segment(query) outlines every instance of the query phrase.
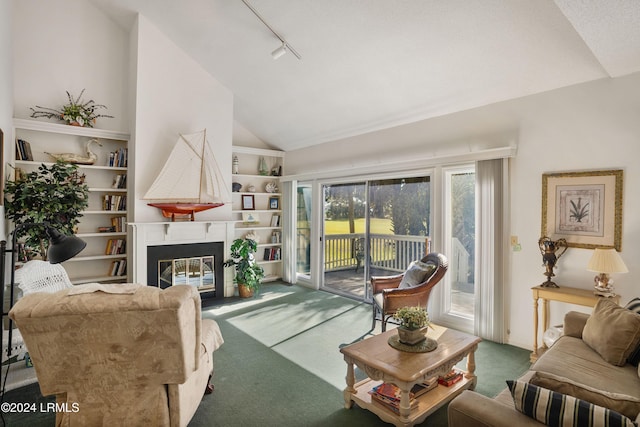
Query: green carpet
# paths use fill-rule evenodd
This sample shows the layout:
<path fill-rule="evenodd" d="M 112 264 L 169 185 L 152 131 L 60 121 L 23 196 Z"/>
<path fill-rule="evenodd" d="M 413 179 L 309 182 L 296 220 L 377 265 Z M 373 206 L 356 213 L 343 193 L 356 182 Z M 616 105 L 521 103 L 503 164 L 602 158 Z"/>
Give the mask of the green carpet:
<path fill-rule="evenodd" d="M 341 346 L 366 338 L 371 332 L 371 306 L 328 293 L 309 290 L 301 287 L 275 283 L 265 285 L 255 299 L 248 300 L 226 299 L 223 305 L 203 309 L 203 316 L 217 320 L 226 343 L 214 354 L 214 394 L 205 396 L 189 426 L 195 427 L 206 426 L 388 426 L 373 414 L 354 405 L 352 409 L 345 409 L 342 391 L 345 385 L 346 365 L 339 350 Z M 529 351 L 519 348 L 482 341 L 476 354 L 478 383 L 476 391 L 492 397 L 505 387 L 505 380 L 519 377 L 529 366 Z M 14 414 L 4 414 L 8 426 L 54 426 L 54 416 L 49 413 L 19 417 Z M 41 396 L 36 385 L 8 392 L 5 400 L 18 402 L 52 400 Z M 445 406 L 427 419 L 424 425 L 435 427 L 448 425 Z"/>

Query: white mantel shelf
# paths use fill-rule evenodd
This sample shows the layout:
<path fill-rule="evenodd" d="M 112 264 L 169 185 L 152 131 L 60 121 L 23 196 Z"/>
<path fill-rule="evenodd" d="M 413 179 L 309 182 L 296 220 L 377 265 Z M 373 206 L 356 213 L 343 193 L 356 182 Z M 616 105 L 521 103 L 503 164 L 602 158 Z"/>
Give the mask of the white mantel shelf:
<path fill-rule="evenodd" d="M 147 283 L 147 250 L 148 246 L 171 245 L 216 242 L 224 242 L 224 253 L 226 257 L 229 253 L 234 234 L 234 221 L 181 221 L 177 222 L 136 222 L 128 224 L 132 232 L 131 257 L 130 268 L 132 272 L 132 282 L 137 283 Z M 224 297 L 233 296 L 235 291 L 233 280 L 233 275 L 225 268 L 224 291 Z"/>

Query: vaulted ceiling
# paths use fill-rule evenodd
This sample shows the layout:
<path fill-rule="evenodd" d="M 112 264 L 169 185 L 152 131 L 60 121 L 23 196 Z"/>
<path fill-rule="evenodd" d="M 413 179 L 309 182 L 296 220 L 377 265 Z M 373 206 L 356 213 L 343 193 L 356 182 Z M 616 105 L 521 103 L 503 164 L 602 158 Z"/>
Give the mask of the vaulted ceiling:
<path fill-rule="evenodd" d="M 234 115 L 237 121 L 269 145 L 286 151 L 412 122 L 601 78 L 616 77 L 640 71 L 640 0 L 474 0 L 247 0 L 274 30 L 287 40 L 301 57 L 300 61 L 290 52 L 274 60 L 270 54 L 282 43 L 240 0 L 90 0 L 99 8 L 129 28 L 136 11 L 143 15 L 234 93 Z"/>

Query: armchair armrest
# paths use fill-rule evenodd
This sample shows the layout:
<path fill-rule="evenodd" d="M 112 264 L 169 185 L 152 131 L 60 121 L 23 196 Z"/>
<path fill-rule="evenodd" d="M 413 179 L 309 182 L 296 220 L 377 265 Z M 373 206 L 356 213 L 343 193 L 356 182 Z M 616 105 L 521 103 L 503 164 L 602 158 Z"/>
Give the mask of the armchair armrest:
<path fill-rule="evenodd" d="M 570 311 L 565 315 L 564 319 L 563 330 L 563 334 L 569 336 L 577 338 L 582 338 L 582 332 L 587 320 L 591 316 L 588 314 L 574 311 Z"/>
<path fill-rule="evenodd" d="M 404 273 L 390 276 L 371 276 L 371 283 L 373 295 L 379 293 L 386 289 L 396 289 L 399 285 L 402 280 Z"/>
<path fill-rule="evenodd" d="M 465 390 L 448 405 L 448 423 L 449 427 L 490 427 L 501 426 L 510 427 L 514 426 L 523 427 L 539 427 L 542 425 L 535 420 L 519 412 L 513 407 L 508 406 L 478 393 L 471 391 Z"/>

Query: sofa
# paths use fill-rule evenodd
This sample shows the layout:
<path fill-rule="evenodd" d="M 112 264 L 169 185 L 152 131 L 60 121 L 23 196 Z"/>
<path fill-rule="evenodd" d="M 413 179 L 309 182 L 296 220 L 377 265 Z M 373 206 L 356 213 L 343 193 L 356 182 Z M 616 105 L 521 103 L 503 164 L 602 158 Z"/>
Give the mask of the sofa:
<path fill-rule="evenodd" d="M 518 427 L 550 425 L 616 425 L 633 426 L 632 421 L 640 421 L 640 371 L 638 365 L 640 354 L 640 314 L 602 298 L 596 305 L 591 315 L 571 311 L 564 316 L 563 335 L 544 353 L 520 379 L 506 379 L 508 387 L 493 399 L 471 391 L 464 391 L 448 405 L 449 427 L 501 426 Z"/>
<path fill-rule="evenodd" d="M 191 286 L 179 285 L 166 289 L 136 284 L 94 284 L 76 286 L 51 293 L 39 292 L 26 295 L 17 302 L 9 314 L 19 328 L 34 366 L 42 395 L 56 395 L 56 426 L 186 426 L 196 411 L 210 385 L 209 381 L 213 371 L 213 352 L 224 342 L 216 321 L 201 318 L 201 301 L 198 291 Z"/>

